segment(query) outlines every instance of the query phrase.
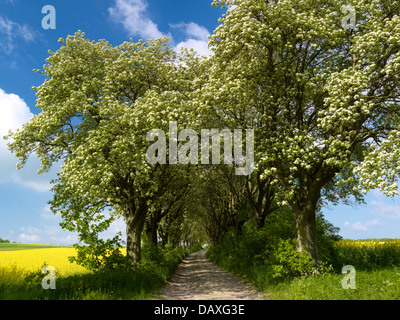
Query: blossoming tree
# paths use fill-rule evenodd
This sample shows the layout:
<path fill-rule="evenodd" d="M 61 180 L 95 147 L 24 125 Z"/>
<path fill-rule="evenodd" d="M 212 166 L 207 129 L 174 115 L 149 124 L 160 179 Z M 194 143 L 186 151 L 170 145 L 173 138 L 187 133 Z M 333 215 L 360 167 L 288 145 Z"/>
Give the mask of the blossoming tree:
<path fill-rule="evenodd" d="M 12 135 L 13 141 L 9 143 L 10 148 L 21 161 L 19 165 L 23 166 L 31 153 L 36 153 L 42 164 L 41 171 L 45 171 L 58 162 L 62 166 L 57 180 L 53 181 L 54 198 L 51 202 L 52 211 L 61 212 L 66 229 L 80 232 L 82 240 L 90 243 L 98 239 L 97 235 L 108 227 L 113 218 L 121 216 L 126 220 L 127 256 L 133 264 L 141 260 L 141 236 L 149 209 L 156 197 L 162 197 L 166 189 L 168 168 L 148 164 L 145 152 L 150 144 L 146 139 L 147 133 L 154 128 L 167 129 L 169 120 L 188 122 L 191 117 L 184 102 L 188 99 L 192 78 L 196 71 L 195 61 L 189 53 L 179 55 L 167 46 L 167 39 L 132 42 L 126 42 L 116 48 L 103 40 L 90 42 L 81 31 L 72 36 L 68 36 L 66 40 L 60 39 L 62 46 L 48 58 L 42 74 L 47 78 L 37 89 L 37 106 L 42 111 Z"/>
<path fill-rule="evenodd" d="M 316 207 L 326 187 L 330 185 L 335 193 L 332 181 L 353 185 L 360 182 L 369 187 L 382 187 L 392 196 L 396 191 L 391 169 L 398 169 L 398 153 L 394 152 L 399 142 L 399 117 L 398 98 L 400 74 L 400 3 L 381 0 L 342 1 L 310 0 L 215 0 L 213 5 L 230 7 L 211 39 L 211 47 L 214 52 L 209 81 L 202 95 L 202 103 L 227 122 L 252 124 L 256 130 L 257 166 L 265 166 L 262 177 L 273 177 L 279 191 L 278 198 L 289 204 L 295 214 L 296 246 L 299 251 L 307 250 L 318 265 L 318 253 L 316 239 Z M 354 28 L 344 28 L 345 17 L 341 8 L 350 4 L 356 14 Z M 357 193 L 360 189 L 354 186 L 348 193 Z M 382 175 L 381 165 L 387 170 L 387 175 Z"/>

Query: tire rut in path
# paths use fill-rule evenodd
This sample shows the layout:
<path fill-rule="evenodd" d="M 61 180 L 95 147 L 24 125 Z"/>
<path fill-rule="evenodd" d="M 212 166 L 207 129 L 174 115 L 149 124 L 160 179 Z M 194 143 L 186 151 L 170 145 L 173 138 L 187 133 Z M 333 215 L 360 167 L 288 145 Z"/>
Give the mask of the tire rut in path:
<path fill-rule="evenodd" d="M 218 267 L 205 256 L 207 250 L 203 250 L 187 256 L 178 267 L 171 279 L 168 285 L 164 288 L 161 300 L 263 300 L 265 298 L 253 290 L 251 285 Z"/>

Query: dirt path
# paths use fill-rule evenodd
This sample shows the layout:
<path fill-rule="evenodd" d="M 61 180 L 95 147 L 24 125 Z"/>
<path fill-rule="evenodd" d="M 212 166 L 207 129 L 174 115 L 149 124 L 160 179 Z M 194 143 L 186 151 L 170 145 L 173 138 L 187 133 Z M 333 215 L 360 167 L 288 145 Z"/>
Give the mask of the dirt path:
<path fill-rule="evenodd" d="M 206 251 L 204 250 L 189 255 L 178 267 L 170 282 L 163 291 L 162 300 L 262 300 L 266 298 L 258 294 L 252 289 L 251 285 L 218 267 L 205 256 Z"/>

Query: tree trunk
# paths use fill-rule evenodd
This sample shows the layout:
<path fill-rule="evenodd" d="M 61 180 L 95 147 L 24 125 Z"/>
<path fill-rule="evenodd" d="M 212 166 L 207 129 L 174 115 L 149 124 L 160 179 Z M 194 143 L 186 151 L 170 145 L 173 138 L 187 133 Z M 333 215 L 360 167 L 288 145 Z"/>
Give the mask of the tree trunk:
<path fill-rule="evenodd" d="M 157 247 L 158 243 L 157 230 L 158 229 L 157 226 L 152 226 L 151 231 L 149 234 L 150 237 L 148 238 L 149 244 L 150 242 L 153 246 Z"/>
<path fill-rule="evenodd" d="M 297 198 L 298 200 L 293 202 L 292 208 L 294 213 L 295 225 L 296 248 L 299 253 L 305 251 L 309 252 L 316 268 L 319 270 L 319 262 L 317 241 L 316 234 L 316 212 L 318 200 L 320 199 L 322 184 L 320 181 L 313 181 L 306 176 L 305 183 L 300 188 L 300 193 Z M 311 183 L 306 183 L 311 180 Z"/>
<path fill-rule="evenodd" d="M 166 234 L 161 233 L 160 235 L 161 239 L 161 245 L 164 249 L 165 247 L 168 243 L 168 235 Z"/>
<path fill-rule="evenodd" d="M 264 227 L 266 217 L 278 208 L 277 206 L 273 206 L 273 201 L 275 197 L 275 193 L 274 189 L 270 185 L 270 180 L 261 180 L 259 175 L 257 175 L 257 183 L 254 188 L 252 185 L 252 181 L 249 179 L 246 185 L 246 191 L 250 206 L 252 210 L 255 224 L 254 225 L 254 229 L 256 232 L 260 229 Z"/>
<path fill-rule="evenodd" d="M 147 205 L 145 200 L 140 203 L 138 207 L 131 206 L 127 214 L 126 218 L 127 250 L 127 256 L 132 263 L 132 265 L 135 265 L 141 261 L 141 236 L 143 231 L 147 213 Z"/>
<path fill-rule="evenodd" d="M 294 210 L 295 220 L 295 224 L 296 248 L 299 253 L 305 251 L 309 252 L 313 261 L 315 266 L 319 269 L 319 264 L 318 249 L 316 235 L 316 203 L 314 204 L 310 203 L 303 208 L 303 210 Z"/>
<path fill-rule="evenodd" d="M 317 242 L 316 221 L 316 213 L 318 201 L 321 197 L 321 191 L 324 185 L 333 179 L 336 173 L 340 171 L 340 169 L 324 166 L 326 165 L 320 164 L 313 172 L 313 174 L 308 173 L 303 170 L 299 170 L 299 187 L 297 191 L 297 194 L 294 199 L 289 200 L 290 205 L 294 213 L 295 223 L 296 248 L 299 253 L 305 251 L 309 252 L 316 268 L 320 270 Z"/>
<path fill-rule="evenodd" d="M 149 244 L 156 246 L 157 246 L 158 242 L 157 232 L 158 230 L 159 220 L 158 218 L 153 216 L 146 222 L 146 231 L 147 237 Z"/>

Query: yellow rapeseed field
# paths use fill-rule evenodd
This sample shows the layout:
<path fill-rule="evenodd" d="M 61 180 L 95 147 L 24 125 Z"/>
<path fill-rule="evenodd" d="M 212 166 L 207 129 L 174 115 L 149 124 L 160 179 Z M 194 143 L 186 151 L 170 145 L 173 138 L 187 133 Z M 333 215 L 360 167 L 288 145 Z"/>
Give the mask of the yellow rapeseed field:
<path fill-rule="evenodd" d="M 7 269 L 16 267 L 16 268 L 27 272 L 40 270 L 44 264 L 54 266 L 58 275 L 67 275 L 77 273 L 88 272 L 84 267 L 69 262 L 68 257 L 76 255 L 76 252 L 74 248 L 46 248 L 44 249 L 32 249 L 26 250 L 4 251 L 0 251 L 0 268 L 5 268 Z"/>
<path fill-rule="evenodd" d="M 337 245 L 342 248 L 348 247 L 346 248 L 358 248 L 385 249 L 392 249 L 398 251 L 400 251 L 400 240 L 398 239 L 392 239 L 394 240 L 384 241 L 373 241 L 375 240 L 367 241 L 363 241 L 345 240 L 339 241 L 338 240 Z"/>
<path fill-rule="evenodd" d="M 351 265 L 369 269 L 374 269 L 380 267 L 400 266 L 400 239 L 393 239 L 386 241 L 379 241 L 375 240 L 365 241 L 356 241 L 344 240 L 336 242 L 337 252 L 337 260 L 344 265 Z"/>

